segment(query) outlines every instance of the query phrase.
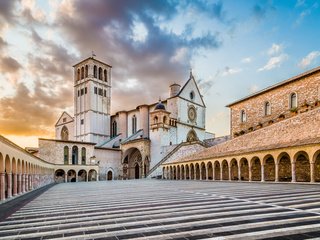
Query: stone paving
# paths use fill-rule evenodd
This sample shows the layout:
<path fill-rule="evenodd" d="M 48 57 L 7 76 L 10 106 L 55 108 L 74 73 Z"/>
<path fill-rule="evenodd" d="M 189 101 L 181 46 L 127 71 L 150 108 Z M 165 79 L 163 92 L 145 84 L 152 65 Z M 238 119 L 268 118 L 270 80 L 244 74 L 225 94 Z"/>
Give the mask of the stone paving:
<path fill-rule="evenodd" d="M 56 185 L 23 207 L 8 218 L 0 223 L 0 239 L 136 239 L 254 239 L 310 239 L 320 237 L 320 185 L 228 182 L 148 180 L 132 180 L 128 181 L 66 183 Z"/>

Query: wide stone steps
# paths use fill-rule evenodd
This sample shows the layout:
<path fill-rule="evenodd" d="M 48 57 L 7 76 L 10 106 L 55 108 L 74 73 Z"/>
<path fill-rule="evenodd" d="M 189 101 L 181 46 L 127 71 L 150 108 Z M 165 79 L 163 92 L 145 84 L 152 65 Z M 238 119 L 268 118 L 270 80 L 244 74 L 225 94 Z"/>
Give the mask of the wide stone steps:
<path fill-rule="evenodd" d="M 305 239 L 320 237 L 320 186 L 311 185 L 276 184 L 187 181 L 132 180 L 128 181 L 99 182 L 89 183 L 69 183 L 56 185 L 12 215 L 0 224 L 0 239 L 167 239 L 256 239 L 271 238 L 281 236 L 282 239 Z"/>

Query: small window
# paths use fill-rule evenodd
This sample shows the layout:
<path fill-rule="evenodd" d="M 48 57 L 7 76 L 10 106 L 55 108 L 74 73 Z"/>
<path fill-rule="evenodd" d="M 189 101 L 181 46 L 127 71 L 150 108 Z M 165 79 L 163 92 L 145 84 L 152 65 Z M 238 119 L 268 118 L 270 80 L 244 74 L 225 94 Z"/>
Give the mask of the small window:
<path fill-rule="evenodd" d="M 107 82 L 107 70 L 104 70 L 104 81 Z"/>
<path fill-rule="evenodd" d="M 190 93 L 190 99 L 193 100 L 194 100 L 194 96 L 195 98 L 194 93 L 193 91 L 191 92 Z"/>
<path fill-rule="evenodd" d="M 81 70 L 81 79 L 85 78 L 84 77 L 84 67 L 82 67 Z"/>
<path fill-rule="evenodd" d="M 78 90 L 78 98 L 80 95 L 80 90 Z"/>
<path fill-rule="evenodd" d="M 270 102 L 266 102 L 264 108 L 264 112 L 265 116 L 271 115 L 271 107 Z"/>
<path fill-rule="evenodd" d="M 65 118 L 63 118 L 63 123 L 65 123 L 67 119 Z"/>
<path fill-rule="evenodd" d="M 85 124 L 84 123 L 84 119 L 81 119 L 81 125 Z"/>
<path fill-rule="evenodd" d="M 135 115 L 133 115 L 132 120 L 132 134 L 136 133 L 137 131 L 137 119 Z"/>
<path fill-rule="evenodd" d="M 290 96 L 290 108 L 292 109 L 293 108 L 297 108 L 297 94 L 296 93 L 292 93 Z"/>
<path fill-rule="evenodd" d="M 106 90 L 104 90 L 104 97 L 106 97 Z"/>
<path fill-rule="evenodd" d="M 246 122 L 247 119 L 245 110 L 242 110 L 240 116 L 241 123 L 242 122 Z"/>
<path fill-rule="evenodd" d="M 103 72 L 101 67 L 99 67 L 99 79 L 102 80 L 102 72 Z"/>
<path fill-rule="evenodd" d="M 84 89 L 81 89 L 81 96 L 84 95 Z"/>
<path fill-rule="evenodd" d="M 87 87 L 85 87 L 85 94 L 87 94 Z"/>
<path fill-rule="evenodd" d="M 100 96 L 103 96 L 103 89 L 101 88 L 99 88 L 99 92 L 98 92 Z"/>
<path fill-rule="evenodd" d="M 88 65 L 86 65 L 85 68 L 85 77 L 88 77 Z"/>
<path fill-rule="evenodd" d="M 77 72 L 77 80 L 80 80 L 80 69 L 78 69 Z"/>
<path fill-rule="evenodd" d="M 97 78 L 97 67 L 98 66 L 94 65 L 94 78 Z"/>
<path fill-rule="evenodd" d="M 97 87 L 94 87 L 94 94 L 97 94 Z"/>

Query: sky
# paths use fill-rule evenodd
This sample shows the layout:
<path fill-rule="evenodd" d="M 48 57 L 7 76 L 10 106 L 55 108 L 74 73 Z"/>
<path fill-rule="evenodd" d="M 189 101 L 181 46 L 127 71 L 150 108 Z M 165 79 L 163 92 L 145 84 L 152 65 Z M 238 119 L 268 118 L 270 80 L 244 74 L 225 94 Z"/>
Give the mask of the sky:
<path fill-rule="evenodd" d="M 121 110 L 128 110 L 142 103 L 155 103 L 160 96 L 163 100 L 168 97 L 170 84 L 175 83 L 184 84 L 188 79 L 191 68 L 207 106 L 206 123 L 207 130 L 220 136 L 229 134 L 229 110 L 226 105 L 243 97 L 320 65 L 320 0 L 277 0 L 272 1 L 252 0 L 152 0 L 47 0 L 2 0 L 0 4 L 0 134 L 8 138 L 23 147 L 38 145 L 38 137 L 54 138 L 54 125 L 64 110 L 73 115 L 73 65 L 85 58 L 90 57 L 93 50 L 97 59 L 112 65 L 112 113 Z"/>

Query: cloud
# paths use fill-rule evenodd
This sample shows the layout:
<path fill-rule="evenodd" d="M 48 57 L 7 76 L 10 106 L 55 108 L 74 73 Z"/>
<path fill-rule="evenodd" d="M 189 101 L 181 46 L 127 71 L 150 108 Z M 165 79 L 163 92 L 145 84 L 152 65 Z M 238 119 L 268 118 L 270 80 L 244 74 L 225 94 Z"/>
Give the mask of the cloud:
<path fill-rule="evenodd" d="M 131 108 L 142 101 L 146 103 L 155 101 L 159 95 L 167 94 L 168 86 L 173 82 L 184 84 L 188 76 L 188 71 L 192 57 L 201 49 L 215 49 L 220 47 L 222 43 L 218 33 L 213 33 L 209 31 L 197 35 L 189 34 L 194 31 L 191 26 L 186 25 L 186 31 L 180 34 L 161 28 L 159 23 L 169 21 L 175 17 L 186 3 L 198 11 L 205 9 L 201 14 L 208 16 L 208 14 L 214 15 L 218 19 L 223 19 L 222 3 L 216 4 L 207 4 L 202 1 L 183 2 L 163 1 L 100 1 L 81 1 L 69 2 L 68 9 L 72 9 L 71 14 L 63 4 L 57 8 L 55 25 L 57 29 L 80 53 L 80 59 L 89 55 L 85 54 L 94 50 L 97 54 L 97 58 L 108 63 L 113 66 L 113 82 L 125 83 L 129 79 L 135 78 L 139 83 L 137 91 L 147 88 L 149 93 L 138 99 L 134 97 L 135 91 L 130 95 L 126 93 L 126 89 L 122 89 L 120 84 L 113 84 L 113 100 L 124 106 Z M 140 34 L 137 34 L 137 23 L 143 27 Z M 137 41 L 132 41 L 132 36 L 135 36 Z"/>
<path fill-rule="evenodd" d="M 222 71 L 222 76 L 225 76 L 237 74 L 237 73 L 242 72 L 242 69 L 240 68 L 231 68 L 227 66 L 226 66 L 223 72 Z"/>
<path fill-rule="evenodd" d="M 249 92 L 251 94 L 257 92 L 259 88 L 257 85 L 252 85 L 251 87 L 250 85 Z"/>
<path fill-rule="evenodd" d="M 295 7 L 300 7 L 305 5 L 305 0 L 297 0 Z"/>
<path fill-rule="evenodd" d="M 9 72 L 12 73 L 16 72 L 23 67 L 21 65 L 18 61 L 11 57 L 2 57 L 0 60 L 1 65 L 0 66 L 1 71 L 5 72 Z"/>
<path fill-rule="evenodd" d="M 313 51 L 308 54 L 308 55 L 303 58 L 302 59 L 298 65 L 299 67 L 304 68 L 305 68 L 311 65 L 315 60 L 317 58 L 320 56 L 320 51 Z"/>
<path fill-rule="evenodd" d="M 252 58 L 251 57 L 248 57 L 244 58 L 240 61 L 243 63 L 248 63 L 252 62 Z"/>
<path fill-rule="evenodd" d="M 194 34 L 192 26 L 184 25 L 185 31 L 180 34 L 161 27 L 160 23 L 167 24 L 179 14 L 184 14 L 184 3 L 195 9 L 198 16 L 217 19 L 222 23 L 226 18 L 222 2 L 210 3 L 203 1 L 191 1 L 186 3 L 182 1 L 116 0 L 94 0 L 90 1 L 63 1 L 54 3 L 53 13 L 50 13 L 50 21 L 46 19 L 44 13 L 33 1 L 0 1 L 0 19 L 6 19 L 7 24 L 23 26 L 23 32 L 30 42 L 30 51 L 23 56 L 23 60 L 7 56 L 1 57 L 2 68 L 12 72 L 11 77 L 19 78 L 17 72 L 25 77 L 11 82 L 16 86 L 16 91 L 13 95 L 0 99 L 0 132 L 7 134 L 25 135 L 48 134 L 53 131 L 53 125 L 63 110 L 73 107 L 73 72 L 72 65 L 89 56 L 92 50 L 97 54 L 97 58 L 113 66 L 112 71 L 112 104 L 113 112 L 124 108 L 127 110 L 143 103 L 151 103 L 157 101 L 159 94 L 163 98 L 168 97 L 168 86 L 173 82 L 184 84 L 188 79 L 190 63 L 193 57 L 200 51 L 220 48 L 223 43 L 218 32 L 213 32 L 210 28 L 198 34 Z M 58 39 L 46 37 L 48 30 L 55 32 Z M 4 39 L 0 37 L 0 52 L 7 44 Z M 202 81 L 202 85 L 207 87 L 213 84 L 209 81 Z"/>
<path fill-rule="evenodd" d="M 257 70 L 260 71 L 270 70 L 281 66 L 282 63 L 288 59 L 288 55 L 286 54 L 282 54 L 280 55 L 275 57 L 271 57 L 265 66 L 262 67 Z"/>
<path fill-rule="evenodd" d="M 268 51 L 268 55 L 272 56 L 280 53 L 281 51 L 282 53 L 283 47 L 282 45 L 273 43 L 271 47 Z"/>

